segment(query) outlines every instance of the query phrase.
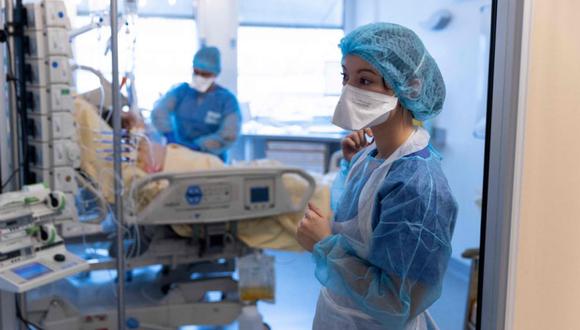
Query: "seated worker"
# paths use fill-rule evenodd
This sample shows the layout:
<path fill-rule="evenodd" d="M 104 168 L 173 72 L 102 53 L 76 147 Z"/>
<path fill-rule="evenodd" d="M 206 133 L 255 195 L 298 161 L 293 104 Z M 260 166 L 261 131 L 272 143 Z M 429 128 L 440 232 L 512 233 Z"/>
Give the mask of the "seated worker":
<path fill-rule="evenodd" d="M 231 92 L 215 83 L 216 78 L 221 70 L 219 49 L 212 47 L 203 47 L 195 54 L 193 62 L 193 74 L 191 83 L 182 83 L 173 88 L 155 103 L 151 116 L 153 124 L 157 130 L 167 137 L 169 143 L 176 143 L 187 147 L 193 150 L 211 153 L 218 156 L 226 162 L 228 149 L 233 145 L 239 136 L 241 121 L 241 116 L 238 102 L 236 98 Z"/>

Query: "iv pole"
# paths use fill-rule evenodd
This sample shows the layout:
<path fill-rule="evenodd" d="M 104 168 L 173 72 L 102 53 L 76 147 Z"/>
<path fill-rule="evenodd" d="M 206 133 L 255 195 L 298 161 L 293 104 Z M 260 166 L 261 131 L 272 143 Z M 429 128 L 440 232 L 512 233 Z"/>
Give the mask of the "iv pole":
<path fill-rule="evenodd" d="M 112 73 L 112 92 L 113 118 L 113 153 L 115 178 L 114 182 L 115 200 L 115 217 L 117 220 L 117 233 L 116 242 L 118 254 L 117 255 L 117 274 L 118 282 L 117 311 L 118 329 L 121 330 L 125 329 L 125 276 L 125 259 L 123 242 L 124 230 L 123 197 L 123 191 L 121 141 L 121 116 L 118 63 L 118 13 L 117 0 L 110 0 L 110 13 Z"/>

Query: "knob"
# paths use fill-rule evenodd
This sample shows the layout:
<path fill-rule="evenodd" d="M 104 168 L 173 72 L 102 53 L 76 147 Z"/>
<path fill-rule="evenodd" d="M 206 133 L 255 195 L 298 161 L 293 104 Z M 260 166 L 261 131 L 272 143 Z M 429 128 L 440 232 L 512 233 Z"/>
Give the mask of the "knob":
<path fill-rule="evenodd" d="M 66 256 L 62 254 L 55 254 L 53 258 L 54 258 L 54 260 L 58 262 L 62 262 L 66 260 Z"/>

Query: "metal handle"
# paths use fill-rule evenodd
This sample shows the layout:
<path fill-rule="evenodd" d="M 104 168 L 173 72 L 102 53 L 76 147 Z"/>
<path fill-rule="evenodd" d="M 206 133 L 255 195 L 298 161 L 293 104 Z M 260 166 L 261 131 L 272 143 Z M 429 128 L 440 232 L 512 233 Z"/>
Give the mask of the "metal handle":
<path fill-rule="evenodd" d="M 149 184 L 153 182 L 164 180 L 168 181 L 171 186 L 172 182 L 176 179 L 176 174 L 168 173 L 159 173 L 157 174 L 153 174 L 145 177 L 133 183 L 129 192 L 129 198 L 131 202 L 130 204 L 130 208 L 134 208 L 136 205 L 136 196 L 134 192 L 139 191 Z M 138 211 L 135 209 L 129 213 L 135 213 Z"/>
<path fill-rule="evenodd" d="M 175 180 L 176 176 L 176 174 L 168 173 L 157 173 L 159 174 L 155 174 L 149 175 L 139 180 L 132 185 L 131 192 L 130 196 L 133 197 L 133 192 L 141 189 L 148 184 L 154 182 L 158 181 L 165 180 L 169 181 L 170 183 Z"/>
<path fill-rule="evenodd" d="M 303 197 L 298 206 L 293 208 L 293 212 L 299 212 L 303 211 L 307 204 L 314 194 L 316 187 L 316 183 L 313 177 L 307 173 L 302 170 L 296 169 L 283 169 L 280 175 L 287 174 L 297 174 L 308 182 L 308 190 L 304 193 Z"/>

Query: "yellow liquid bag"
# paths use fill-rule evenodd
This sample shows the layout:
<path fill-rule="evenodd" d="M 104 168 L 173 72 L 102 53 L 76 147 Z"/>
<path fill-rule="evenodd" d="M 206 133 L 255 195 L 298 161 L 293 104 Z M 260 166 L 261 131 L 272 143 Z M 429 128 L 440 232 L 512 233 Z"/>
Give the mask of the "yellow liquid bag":
<path fill-rule="evenodd" d="M 253 253 L 239 259 L 238 263 L 239 269 L 239 288 L 240 300 L 248 302 L 254 302 L 260 300 L 274 302 L 275 300 L 275 282 L 274 261 L 274 257 L 266 255 L 262 253 Z"/>

